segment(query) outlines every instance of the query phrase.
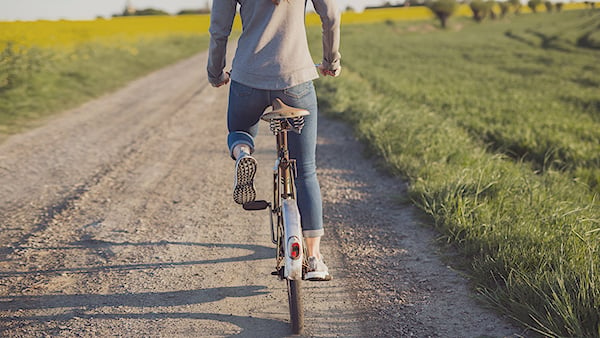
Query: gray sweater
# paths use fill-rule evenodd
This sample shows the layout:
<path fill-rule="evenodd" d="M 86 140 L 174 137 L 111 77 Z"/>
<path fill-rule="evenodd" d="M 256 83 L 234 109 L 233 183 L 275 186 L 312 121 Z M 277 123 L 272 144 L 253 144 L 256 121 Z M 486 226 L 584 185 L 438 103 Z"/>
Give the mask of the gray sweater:
<path fill-rule="evenodd" d="M 270 0 L 213 0 L 210 28 L 210 43 L 207 69 L 209 82 L 216 85 L 225 79 L 224 70 L 226 66 L 226 50 L 228 38 L 231 32 L 237 6 L 239 2 L 243 29 L 233 61 L 231 79 L 248 86 L 259 89 L 280 90 L 317 78 L 318 74 L 308 48 L 305 26 L 305 0 L 282 0 L 277 6 Z M 322 22 L 323 65 L 329 70 L 337 70 L 340 66 L 339 42 L 340 38 L 340 14 L 334 0 L 311 0 Z"/>

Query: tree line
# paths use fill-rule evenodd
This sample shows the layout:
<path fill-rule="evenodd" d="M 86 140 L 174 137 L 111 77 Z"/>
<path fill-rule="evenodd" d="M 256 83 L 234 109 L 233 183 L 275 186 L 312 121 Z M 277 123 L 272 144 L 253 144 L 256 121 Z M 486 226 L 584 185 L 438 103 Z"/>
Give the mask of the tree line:
<path fill-rule="evenodd" d="M 512 12 L 519 15 L 523 6 L 520 0 L 494 1 L 496 0 L 473 0 L 468 3 L 473 14 L 473 19 L 478 22 L 482 21 L 487 17 L 494 19 L 498 16 L 503 17 Z M 436 16 L 439 20 L 442 27 L 446 29 L 447 21 L 453 14 L 459 6 L 457 0 L 429 0 L 424 3 Z M 543 4 L 547 12 L 551 12 L 555 11 L 559 12 L 563 9 L 564 2 L 558 2 L 554 3 L 547 0 L 528 0 L 526 5 L 533 13 L 537 13 L 539 8 Z M 585 1 L 586 7 L 591 9 L 595 9 L 595 2 L 589 1 Z M 496 4 L 500 10 L 499 14 L 494 11 Z"/>
<path fill-rule="evenodd" d="M 123 10 L 123 12 L 118 14 L 114 14 L 113 17 L 134 16 L 153 16 L 151 15 L 160 16 L 167 16 L 171 15 L 171 14 L 163 10 L 153 8 L 149 8 L 138 10 L 131 10 L 127 8 Z M 205 14 L 209 14 L 210 10 L 207 8 L 203 9 L 185 9 L 178 12 L 174 15 L 184 15 Z"/>

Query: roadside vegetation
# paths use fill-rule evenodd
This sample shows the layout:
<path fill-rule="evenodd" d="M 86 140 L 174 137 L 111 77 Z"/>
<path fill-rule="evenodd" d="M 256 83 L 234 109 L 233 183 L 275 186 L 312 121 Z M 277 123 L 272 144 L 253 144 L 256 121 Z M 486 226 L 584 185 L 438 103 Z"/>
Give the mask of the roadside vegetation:
<path fill-rule="evenodd" d="M 447 241 L 458 248 L 471 264 L 471 273 L 482 294 L 508 314 L 546 336 L 600 337 L 600 119 L 600 49 L 598 45 L 600 13 L 587 11 L 570 11 L 550 14 L 513 15 L 505 19 L 482 24 L 466 18 L 456 20 L 448 30 L 433 29 L 426 23 L 389 22 L 369 25 L 346 26 L 343 32 L 344 75 L 338 79 L 318 81 L 320 101 L 328 114 L 350 122 L 376 158 L 392 172 L 409 179 L 411 199 L 430 216 Z M 315 31 L 315 49 L 319 40 Z"/>
<path fill-rule="evenodd" d="M 136 17 L 76 21 L 0 22 L 0 139 L 37 123 L 45 117 L 76 105 L 115 89 L 144 74 L 206 49 L 208 44 L 207 32 L 209 23 L 208 16 L 164 17 Z"/>

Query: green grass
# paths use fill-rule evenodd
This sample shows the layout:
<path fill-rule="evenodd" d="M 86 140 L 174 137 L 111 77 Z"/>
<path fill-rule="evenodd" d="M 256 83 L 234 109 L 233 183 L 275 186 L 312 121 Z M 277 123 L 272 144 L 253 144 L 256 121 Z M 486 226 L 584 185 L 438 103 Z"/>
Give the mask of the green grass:
<path fill-rule="evenodd" d="M 24 54 L 12 54 L 10 46 L 0 52 L 2 61 L 0 65 L 0 138 L 20 131 L 38 123 L 45 117 L 72 107 L 111 91 L 142 75 L 205 49 L 208 44 L 208 35 L 188 36 L 173 35 L 168 37 L 149 39 L 141 39 L 126 46 L 109 46 L 91 43 L 76 46 L 74 50 L 65 51 L 35 48 L 31 48 Z"/>
<path fill-rule="evenodd" d="M 373 156 L 382 160 L 392 172 L 409 179 L 411 198 L 434 220 L 436 228 L 472 262 L 472 276 L 483 294 L 500 308 L 546 336 L 600 337 L 600 204 L 598 200 L 600 169 L 600 49 L 589 41 L 582 43 L 581 37 L 598 36 L 600 15 L 582 11 L 528 15 L 476 24 L 468 20 L 451 20 L 449 31 L 419 29 L 427 24 L 391 22 L 366 26 L 344 26 L 342 49 L 344 67 L 341 78 L 318 82 L 318 91 L 323 111 L 354 124 L 357 133 L 370 145 Z M 313 32 L 314 47 L 318 50 L 318 32 Z"/>

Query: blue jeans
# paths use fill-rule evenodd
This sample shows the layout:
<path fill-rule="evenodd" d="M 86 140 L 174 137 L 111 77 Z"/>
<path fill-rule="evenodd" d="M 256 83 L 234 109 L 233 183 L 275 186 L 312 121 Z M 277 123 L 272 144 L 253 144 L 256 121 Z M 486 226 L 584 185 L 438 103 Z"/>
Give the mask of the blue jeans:
<path fill-rule="evenodd" d="M 323 221 L 321 192 L 316 173 L 316 162 L 317 118 L 318 111 L 316 93 L 312 81 L 306 82 L 296 86 L 282 90 L 266 90 L 249 87 L 232 80 L 230 88 L 227 120 L 229 133 L 228 138 L 228 146 L 231 153 L 237 144 L 247 144 L 254 152 L 254 139 L 258 133 L 258 125 L 262 114 L 275 98 L 279 98 L 287 105 L 308 110 L 311 114 L 305 117 L 305 124 L 300 135 L 294 132 L 288 133 L 288 141 L 290 157 L 296 160 L 297 170 L 298 175 L 296 179 L 297 200 L 301 218 L 303 233 L 304 237 L 319 237 L 323 235 Z"/>

